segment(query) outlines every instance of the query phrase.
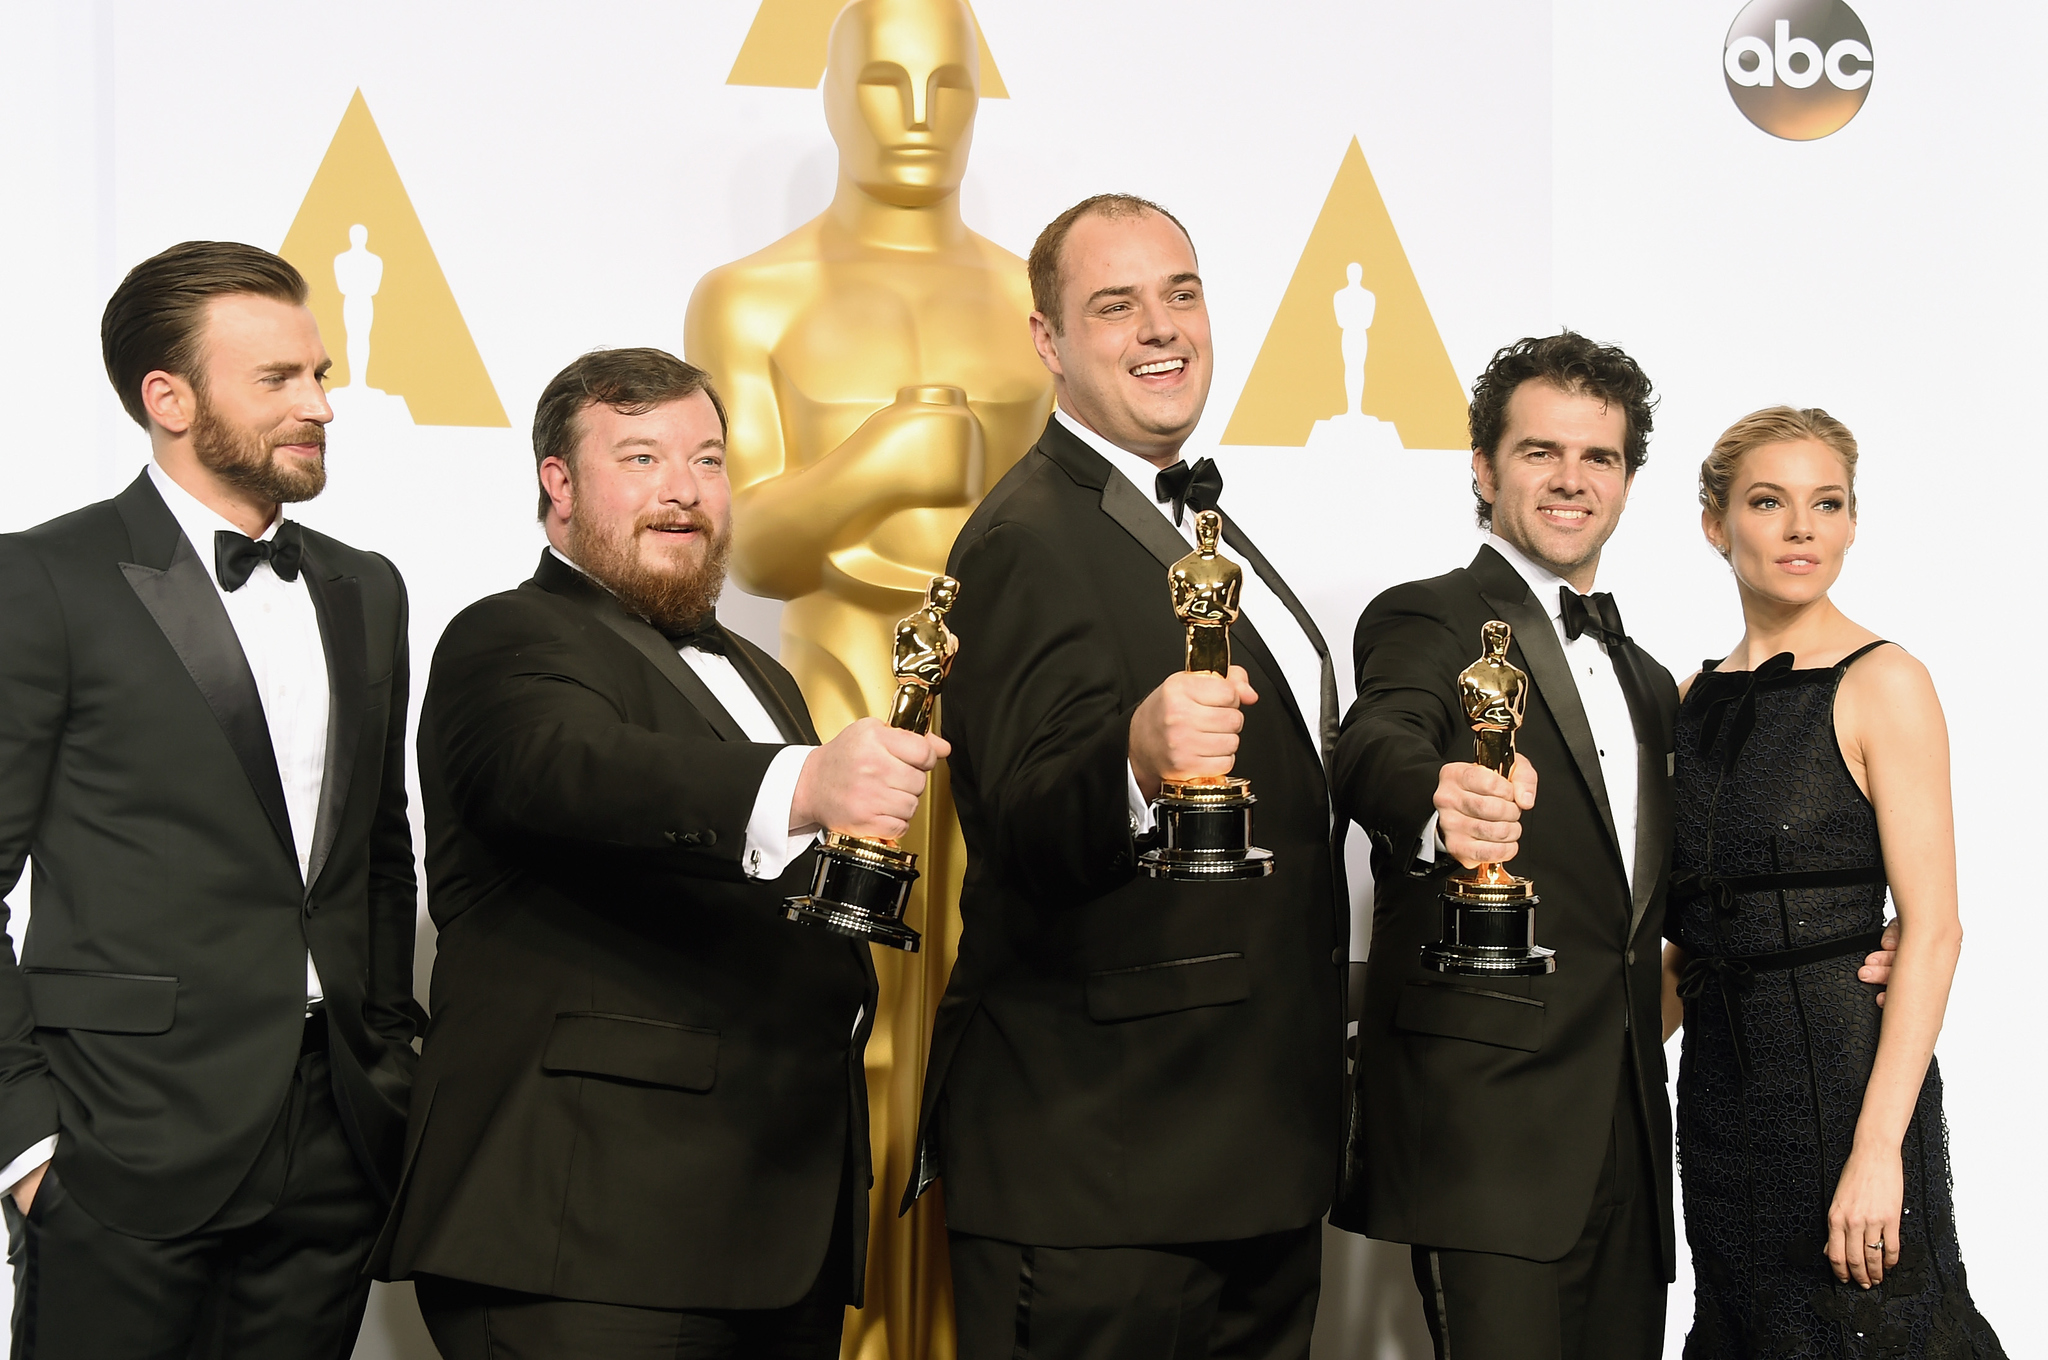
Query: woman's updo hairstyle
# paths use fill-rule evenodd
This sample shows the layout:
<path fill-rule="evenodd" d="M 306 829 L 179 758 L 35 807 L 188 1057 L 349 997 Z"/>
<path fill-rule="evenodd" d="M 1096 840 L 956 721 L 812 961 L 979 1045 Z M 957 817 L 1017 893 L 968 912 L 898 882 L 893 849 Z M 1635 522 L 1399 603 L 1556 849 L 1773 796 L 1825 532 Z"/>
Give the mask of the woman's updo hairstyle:
<path fill-rule="evenodd" d="M 1858 455 L 1857 441 L 1847 427 L 1820 408 L 1795 409 L 1785 405 L 1758 410 L 1740 419 L 1722 434 L 1701 466 L 1699 496 L 1702 507 L 1716 517 L 1725 516 L 1737 467 L 1743 455 L 1766 445 L 1807 440 L 1818 441 L 1838 454 L 1845 464 L 1849 485 L 1848 508 L 1853 518 L 1855 511 L 1854 479 Z"/>

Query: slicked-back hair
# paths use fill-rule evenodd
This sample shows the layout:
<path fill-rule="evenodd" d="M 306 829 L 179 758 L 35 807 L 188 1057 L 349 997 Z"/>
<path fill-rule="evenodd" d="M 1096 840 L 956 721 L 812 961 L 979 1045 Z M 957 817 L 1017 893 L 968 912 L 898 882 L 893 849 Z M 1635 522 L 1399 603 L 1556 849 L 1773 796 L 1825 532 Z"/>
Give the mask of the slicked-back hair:
<path fill-rule="evenodd" d="M 575 453 L 583 435 L 581 412 L 600 403 L 624 415 L 641 415 L 667 403 L 682 400 L 701 392 L 708 397 L 718 416 L 722 436 L 728 429 L 727 411 L 706 372 L 662 350 L 649 347 L 592 350 L 576 359 L 553 378 L 538 399 L 532 434 L 537 478 L 540 465 L 551 456 L 560 459 L 573 470 Z M 545 522 L 552 503 L 543 485 L 539 497 L 537 517 Z"/>
<path fill-rule="evenodd" d="M 1514 392 L 1529 381 L 1542 381 L 1568 394 L 1588 396 L 1621 409 L 1625 418 L 1623 449 L 1627 475 L 1632 476 L 1645 462 L 1656 402 L 1650 380 L 1633 359 L 1617 347 L 1600 344 L 1569 330 L 1550 336 L 1525 338 L 1498 350 L 1473 387 L 1468 419 L 1472 448 L 1497 468 L 1498 447 L 1506 431 L 1508 405 Z M 1491 527 L 1493 506 L 1483 497 L 1476 476 L 1472 485 L 1478 524 Z"/>
<path fill-rule="evenodd" d="M 1114 219 L 1155 213 L 1172 222 L 1189 241 L 1191 254 L 1194 250 L 1191 235 L 1177 217 L 1158 204 L 1134 195 L 1115 193 L 1093 195 L 1061 213 L 1041 231 L 1028 257 L 1027 268 L 1034 309 L 1044 316 L 1055 334 L 1063 333 L 1063 319 L 1060 307 L 1060 278 L 1061 256 L 1066 239 L 1077 222 L 1090 215 Z"/>
<path fill-rule="evenodd" d="M 1847 426 L 1821 408 L 1793 408 L 1783 405 L 1756 411 L 1740 419 L 1721 435 L 1703 462 L 1700 474 L 1699 501 L 1703 508 L 1719 518 L 1727 514 L 1736 470 L 1741 458 L 1752 450 L 1774 444 L 1813 440 L 1832 450 L 1844 463 L 1848 493 L 1848 508 L 1852 518 L 1856 512 L 1854 482 L 1859 452 L 1857 440 Z"/>
<path fill-rule="evenodd" d="M 196 390 L 204 390 L 200 352 L 205 308 L 215 298 L 232 295 L 256 295 L 292 305 L 306 305 L 308 286 L 295 266 L 269 251 L 236 242 L 186 241 L 136 265 L 116 289 L 103 312 L 101 335 L 105 369 L 126 412 L 146 431 L 150 421 L 141 397 L 141 383 L 148 374 L 160 370 L 188 380 Z"/>

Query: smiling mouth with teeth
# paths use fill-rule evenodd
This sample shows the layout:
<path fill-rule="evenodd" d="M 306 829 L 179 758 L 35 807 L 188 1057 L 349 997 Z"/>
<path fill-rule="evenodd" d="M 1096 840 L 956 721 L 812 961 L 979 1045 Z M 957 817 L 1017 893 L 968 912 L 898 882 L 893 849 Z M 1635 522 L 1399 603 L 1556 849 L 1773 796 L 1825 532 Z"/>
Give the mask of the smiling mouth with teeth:
<path fill-rule="evenodd" d="M 1178 372 L 1185 368 L 1185 360 L 1178 358 L 1154 362 L 1136 367 L 1130 370 L 1135 377 Z"/>

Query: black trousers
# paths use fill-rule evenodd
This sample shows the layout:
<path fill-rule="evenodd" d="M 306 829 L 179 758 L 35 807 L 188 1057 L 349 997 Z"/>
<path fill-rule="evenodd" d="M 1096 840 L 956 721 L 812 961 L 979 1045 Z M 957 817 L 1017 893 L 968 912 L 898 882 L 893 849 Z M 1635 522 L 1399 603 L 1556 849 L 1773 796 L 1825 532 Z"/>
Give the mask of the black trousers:
<path fill-rule="evenodd" d="M 1024 1245 L 954 1233 L 950 1242 L 959 1360 L 1243 1360 L 1306 1360 L 1320 1288 L 1322 1227 L 1318 1222 L 1299 1229 L 1238 1241 L 1139 1247 L 1063 1248 Z"/>
<path fill-rule="evenodd" d="M 1624 1070 L 1607 1151 L 1586 1225 L 1577 1243 L 1560 1261 L 1540 1262 L 1481 1252 L 1412 1247 L 1413 1268 L 1437 1360 L 1656 1360 L 1663 1354 L 1666 1292 L 1658 1226 L 1658 1198 L 1647 1160 L 1647 1139 L 1632 1077 Z"/>
<path fill-rule="evenodd" d="M 778 1309 L 735 1310 L 650 1308 L 562 1299 L 429 1275 L 415 1277 L 416 1296 L 425 1324 L 443 1360 L 837 1360 L 852 1272 L 851 1228 L 842 1192 L 825 1260 L 809 1292 L 794 1304 Z"/>
<path fill-rule="evenodd" d="M 188 1237 L 159 1241 L 134 1237 L 97 1222 L 68 1194 L 55 1167 L 46 1173 L 26 1217 L 3 1195 L 15 1281 L 13 1360 L 346 1360 L 356 1342 L 369 1286 L 360 1272 L 386 1209 L 355 1158 L 334 1103 L 324 1016 L 310 1023 L 285 1105 L 250 1174 L 208 1226 Z"/>

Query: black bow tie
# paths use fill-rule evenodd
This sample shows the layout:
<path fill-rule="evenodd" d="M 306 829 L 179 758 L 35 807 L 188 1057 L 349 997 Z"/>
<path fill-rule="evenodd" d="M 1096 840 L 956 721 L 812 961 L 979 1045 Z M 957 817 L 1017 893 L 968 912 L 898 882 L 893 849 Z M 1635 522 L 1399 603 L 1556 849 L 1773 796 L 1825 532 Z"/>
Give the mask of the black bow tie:
<path fill-rule="evenodd" d="M 672 628 L 661 628 L 661 632 L 678 650 L 694 648 L 700 651 L 727 657 L 729 650 L 726 635 L 719 626 L 714 613 L 707 613 L 699 618 Z"/>
<path fill-rule="evenodd" d="M 215 535 L 216 574 L 223 591 L 232 592 L 242 587 L 258 564 L 267 561 L 280 579 L 288 582 L 296 580 L 300 573 L 303 551 L 299 527 L 294 522 L 281 523 L 270 540 L 254 540 L 233 530 L 218 530 Z"/>
<path fill-rule="evenodd" d="M 1155 500 L 1172 504 L 1174 523 L 1178 526 L 1182 521 L 1185 509 L 1190 508 L 1199 511 L 1216 509 L 1223 487 L 1223 477 L 1211 458 L 1205 457 L 1192 465 L 1181 461 L 1159 472 L 1155 484 Z"/>
<path fill-rule="evenodd" d="M 1567 585 L 1560 587 L 1561 616 L 1568 642 L 1590 633 L 1606 650 L 1628 640 L 1611 593 L 1600 592 L 1589 596 L 1581 595 Z"/>

